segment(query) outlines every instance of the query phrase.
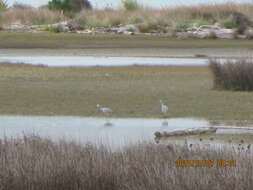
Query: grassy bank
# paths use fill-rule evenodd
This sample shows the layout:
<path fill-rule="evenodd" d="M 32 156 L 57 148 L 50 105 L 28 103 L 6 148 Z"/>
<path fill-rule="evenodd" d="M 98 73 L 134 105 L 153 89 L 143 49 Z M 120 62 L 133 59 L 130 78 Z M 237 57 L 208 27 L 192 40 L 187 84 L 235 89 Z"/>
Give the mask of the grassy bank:
<path fill-rule="evenodd" d="M 1 140 L 0 145 L 0 166 L 1 172 L 0 179 L 1 181 L 0 188 L 8 190 L 24 189 L 43 190 L 41 189 L 67 190 L 71 189 L 76 190 L 80 189 L 93 190 L 142 190 L 147 189 L 151 190 L 178 189 L 204 189 L 223 190 L 227 189 L 236 190 L 248 190 L 252 189 L 252 177 L 253 161 L 248 149 L 241 152 L 237 153 L 231 149 L 213 150 L 207 149 L 204 151 L 198 148 L 181 147 L 149 144 L 141 144 L 133 146 L 117 152 L 112 152 L 109 148 L 95 147 L 91 145 L 79 145 L 74 143 L 70 143 L 63 140 L 57 143 L 52 142 L 50 139 L 42 139 L 38 137 L 29 136 L 24 138 L 18 139 L 9 139 Z M 185 168 L 176 167 L 176 160 L 213 160 L 214 165 L 209 167 L 183 167 Z M 228 166 L 227 167 L 217 166 L 217 160 L 236 160 L 236 165 Z"/>
<path fill-rule="evenodd" d="M 253 43 L 249 40 L 208 40 L 186 39 L 182 40 L 170 38 L 156 36 L 140 35 L 133 36 L 119 35 L 90 35 L 68 34 L 60 33 L 62 34 L 46 33 L 36 34 L 32 34 L 12 33 L 0 32 L 0 48 L 35 48 L 68 49 L 79 48 L 83 49 L 88 48 L 148 48 L 187 48 L 191 49 L 196 48 L 246 48 L 253 49 Z"/>
<path fill-rule="evenodd" d="M 245 29 L 250 28 L 252 25 L 251 19 L 253 18 L 252 9 L 253 11 L 253 3 L 233 3 L 229 2 L 221 4 L 209 3 L 192 6 L 188 6 L 166 7 L 166 5 L 160 9 L 149 8 L 144 5 L 138 4 L 138 1 L 131 1 L 137 4 L 133 6 L 121 6 L 123 8 L 115 9 L 108 7 L 103 10 L 95 9 L 84 9 L 79 12 L 79 10 L 70 12 L 66 11 L 62 15 L 60 10 L 50 10 L 46 7 L 34 8 L 21 4 L 16 3 L 13 7 L 5 8 L 0 9 L 0 25 L 7 25 L 17 23 L 28 25 L 39 24 L 45 24 L 67 20 L 71 20 L 71 23 L 85 28 L 104 27 L 113 27 L 121 25 L 125 25 L 134 24 L 138 26 L 141 32 L 146 33 L 157 31 L 161 33 L 173 34 L 175 32 L 185 32 L 188 27 L 194 26 L 219 24 L 222 28 L 236 29 L 240 32 L 243 33 Z"/>
<path fill-rule="evenodd" d="M 207 67 L 147 67 L 103 68 L 99 67 L 93 68 L 54 68 L 25 66 L 4 64 L 0 64 L 0 89 L 5 89 L 0 91 L 0 114 L 41 115 L 61 115 L 84 116 L 102 116 L 96 107 L 96 103 L 114 109 L 114 117 L 161 117 L 160 113 L 159 100 L 161 99 L 171 107 L 172 111 L 169 117 L 200 117 L 217 120 L 253 120 L 252 107 L 253 98 L 252 93 L 242 92 L 234 92 L 218 91 L 212 90 L 213 85 L 211 73 Z"/>

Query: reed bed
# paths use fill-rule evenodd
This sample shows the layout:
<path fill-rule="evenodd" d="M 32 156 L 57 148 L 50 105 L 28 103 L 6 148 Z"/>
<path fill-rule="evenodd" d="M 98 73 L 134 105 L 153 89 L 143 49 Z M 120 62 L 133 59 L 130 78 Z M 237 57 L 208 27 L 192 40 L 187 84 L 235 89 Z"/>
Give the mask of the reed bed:
<path fill-rule="evenodd" d="M 0 141 L 0 189 L 10 190 L 23 189 L 41 190 L 47 189 L 58 190 L 77 190 L 81 189 L 90 190 L 142 190 L 187 189 L 199 189 L 203 190 L 208 189 L 223 190 L 227 189 L 236 190 L 248 190 L 252 189 L 253 183 L 252 177 L 253 173 L 253 160 L 252 156 L 248 151 L 240 152 L 231 149 L 226 149 L 212 150 L 208 149 L 202 150 L 197 147 L 188 146 L 182 147 L 159 145 L 145 143 L 141 143 L 118 151 L 113 151 L 109 148 L 101 146 L 94 146 L 90 144 L 82 145 L 72 142 L 68 142 L 64 140 L 57 142 L 31 135 L 20 138 L 4 139 Z M 219 159 L 230 160 L 236 160 L 237 164 L 233 167 L 190 167 L 180 168 L 176 167 L 175 161 L 179 159 L 188 160 L 215 160 Z"/>
<path fill-rule="evenodd" d="M 212 72 L 214 79 L 214 88 L 217 89 L 231 90 L 238 91 L 252 91 L 253 89 L 253 63 L 252 59 L 240 59 L 238 60 L 229 60 L 225 61 L 221 60 L 210 60 L 209 62 L 209 66 Z"/>

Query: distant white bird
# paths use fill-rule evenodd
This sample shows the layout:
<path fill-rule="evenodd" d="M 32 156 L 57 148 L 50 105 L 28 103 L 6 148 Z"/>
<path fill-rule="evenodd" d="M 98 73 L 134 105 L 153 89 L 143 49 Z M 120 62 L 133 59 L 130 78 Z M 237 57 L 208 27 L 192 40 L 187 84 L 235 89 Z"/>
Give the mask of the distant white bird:
<path fill-rule="evenodd" d="M 113 112 L 110 108 L 102 107 L 98 104 L 97 103 L 97 108 L 102 112 L 108 117 L 111 115 L 112 115 Z M 109 118 L 106 123 L 103 125 L 108 126 L 112 126 L 113 125 L 109 120 Z"/>
<path fill-rule="evenodd" d="M 160 101 L 161 112 L 164 114 L 165 114 L 169 112 L 169 110 L 168 106 L 165 105 L 161 99 Z"/>
<path fill-rule="evenodd" d="M 165 114 L 169 112 L 169 110 L 168 106 L 165 105 L 161 99 L 160 102 L 160 106 L 162 114 L 164 114 L 165 117 Z M 167 122 L 166 120 L 162 122 L 162 126 L 168 126 L 168 120 Z"/>
<path fill-rule="evenodd" d="M 97 103 L 97 108 L 107 116 L 110 116 L 113 112 L 110 108 L 102 107 L 98 104 Z"/>

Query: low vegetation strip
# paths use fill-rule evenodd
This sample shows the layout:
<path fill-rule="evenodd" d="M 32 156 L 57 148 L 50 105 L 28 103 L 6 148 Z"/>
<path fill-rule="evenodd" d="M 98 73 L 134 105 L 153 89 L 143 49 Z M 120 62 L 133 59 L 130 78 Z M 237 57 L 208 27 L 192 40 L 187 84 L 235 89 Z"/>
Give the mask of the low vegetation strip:
<path fill-rule="evenodd" d="M 208 67 L 118 67 L 70 68 L 54 68 L 34 66 L 20 65 L 0 64 L 0 89 L 5 89 L 0 91 L 0 114 L 7 115 L 36 115 L 59 116 L 84 116 L 88 117 L 103 116 L 96 107 L 98 103 L 113 110 L 113 117 L 162 117 L 160 110 L 159 100 L 162 99 L 167 106 L 172 110 L 167 116 L 170 117 L 196 117 L 214 120 L 253 120 L 253 97 L 251 93 L 222 91 L 212 90 L 213 86 L 212 75 Z"/>
<path fill-rule="evenodd" d="M 182 40 L 171 38 L 167 38 L 158 36 L 154 36 L 138 35 L 134 36 L 116 35 L 118 34 L 110 35 L 106 35 L 102 34 L 96 35 L 84 35 L 64 33 L 57 34 L 51 33 L 28 34 L 20 33 L 14 33 L 0 32 L 0 48 L 6 48 L 29 49 L 33 48 L 56 49 L 75 49 L 98 48 L 122 48 L 120 49 L 129 48 L 181 48 L 185 49 L 204 48 L 224 48 L 235 49 L 236 52 L 238 48 L 253 49 L 253 43 L 248 40 L 210 40 L 204 39 L 200 40 L 188 39 L 182 39 Z"/>
<path fill-rule="evenodd" d="M 251 59 L 242 59 L 238 60 L 229 60 L 225 61 L 219 60 L 210 60 L 209 62 L 209 66 L 213 74 L 214 80 L 214 88 L 216 89 L 220 89 L 238 91 L 253 91 L 253 60 Z"/>
<path fill-rule="evenodd" d="M 122 0 L 122 8 L 116 9 L 112 7 L 107 7 L 103 9 L 92 9 L 91 3 L 86 0 L 52 0 L 46 5 L 36 8 L 31 7 L 27 5 L 17 3 L 10 7 L 6 4 L 0 5 L 0 23 L 1 29 L 22 32 L 34 32 L 49 31 L 58 33 L 61 32 L 68 32 L 82 34 L 116 34 L 125 34 L 129 35 L 136 34 L 149 34 L 161 36 L 182 38 L 231 39 L 238 38 L 249 39 L 253 38 L 253 17 L 252 13 L 253 3 L 228 3 L 212 5 L 208 4 L 193 6 L 164 7 L 159 9 L 148 8 L 140 4 L 135 0 Z M 57 24 L 53 25 L 48 26 L 48 24 Z"/>
<path fill-rule="evenodd" d="M 0 144 L 0 189 L 11 190 L 25 189 L 42 190 L 48 189 L 61 190 L 78 190 L 82 189 L 89 190 L 158 190 L 204 189 L 223 190 L 227 189 L 236 190 L 251 190 L 253 185 L 252 177 L 253 165 L 253 160 L 249 148 L 239 152 L 229 148 L 225 148 L 221 150 L 213 150 L 209 149 L 203 150 L 187 144 L 183 147 L 159 145 L 145 143 L 141 143 L 116 152 L 106 147 L 89 145 L 91 144 L 82 145 L 62 140 L 58 142 L 54 142 L 49 139 L 42 139 L 37 136 L 24 136 L 23 138 L 1 139 Z M 234 162 L 228 165 L 222 163 L 222 161 L 228 162 L 232 161 Z"/>

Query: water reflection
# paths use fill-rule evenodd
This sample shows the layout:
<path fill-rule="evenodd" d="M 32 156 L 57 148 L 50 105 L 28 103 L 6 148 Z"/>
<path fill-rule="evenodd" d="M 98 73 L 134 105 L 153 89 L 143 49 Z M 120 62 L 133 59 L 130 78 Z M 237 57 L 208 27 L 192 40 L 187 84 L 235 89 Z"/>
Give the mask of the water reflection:
<path fill-rule="evenodd" d="M 105 118 L 92 118 L 70 117 L 33 117 L 11 116 L 0 116 L 0 135 L 1 137 L 5 136 L 10 137 L 20 136 L 24 133 L 32 133 L 40 135 L 42 137 L 49 137 L 55 139 L 65 138 L 77 141 L 83 143 L 87 142 L 109 144 L 112 146 L 119 146 L 142 141 L 154 141 L 154 132 L 162 130 L 166 130 L 170 131 L 178 129 L 183 129 L 195 127 L 202 127 L 208 125 L 208 121 L 191 119 L 167 119 L 168 126 L 162 126 L 163 119 L 138 119 L 134 118 L 118 119 L 110 119 L 110 127 L 105 126 Z"/>
<path fill-rule="evenodd" d="M 105 126 L 105 119 L 103 118 L 62 117 L 39 117 L 17 116 L 0 116 L 0 137 L 20 137 L 24 134 L 33 134 L 38 135 L 41 137 L 46 137 L 51 138 L 54 140 L 58 140 L 63 138 L 76 141 L 80 143 L 91 143 L 95 144 L 100 143 L 114 147 L 120 147 L 143 141 L 154 142 L 155 140 L 159 143 L 184 145 L 185 141 L 193 146 L 196 144 L 200 144 L 204 146 L 215 146 L 235 144 L 253 144 L 253 130 L 242 129 L 244 130 L 236 129 L 224 129 L 224 123 L 220 124 L 218 123 L 214 126 L 213 123 L 206 120 L 200 120 L 188 118 L 184 118 L 170 119 L 166 120 L 168 125 L 163 125 L 164 119 L 155 119 L 129 118 L 119 119 L 110 118 L 110 126 Z M 155 139 L 153 134 L 157 132 L 181 130 L 191 128 L 209 127 L 212 126 L 219 128 L 215 134 L 174 137 Z M 246 123 L 250 126 L 250 122 Z"/>

